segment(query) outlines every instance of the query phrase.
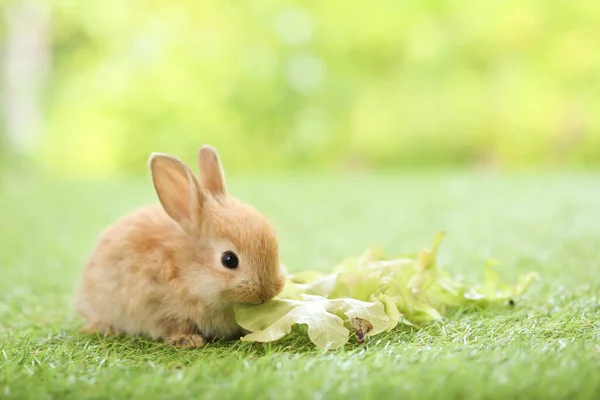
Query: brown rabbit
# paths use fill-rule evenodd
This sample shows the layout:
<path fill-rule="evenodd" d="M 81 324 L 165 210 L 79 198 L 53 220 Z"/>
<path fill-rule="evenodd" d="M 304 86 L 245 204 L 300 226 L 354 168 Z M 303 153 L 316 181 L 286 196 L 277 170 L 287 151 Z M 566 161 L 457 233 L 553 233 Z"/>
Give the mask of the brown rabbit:
<path fill-rule="evenodd" d="M 143 208 L 123 218 L 103 233 L 84 271 L 76 302 L 77 310 L 89 323 L 81 330 L 85 332 L 144 334 L 184 347 L 202 347 L 208 339 L 239 337 L 243 332 L 234 319 L 233 307 L 235 303 L 260 303 L 272 298 L 282 291 L 285 281 L 285 273 L 279 262 L 277 235 L 270 222 L 254 208 L 228 195 L 224 175 L 217 152 L 211 146 L 202 146 L 198 152 L 200 183 L 186 164 L 170 155 L 153 153 L 148 160 L 155 189 L 162 206 Z"/>

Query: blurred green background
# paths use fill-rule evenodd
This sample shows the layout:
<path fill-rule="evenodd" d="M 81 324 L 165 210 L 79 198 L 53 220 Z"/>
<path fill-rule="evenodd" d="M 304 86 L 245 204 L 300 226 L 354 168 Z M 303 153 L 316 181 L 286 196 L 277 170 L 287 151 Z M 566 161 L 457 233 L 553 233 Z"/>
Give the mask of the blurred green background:
<path fill-rule="evenodd" d="M 587 168 L 600 166 L 600 3 L 596 0 L 474 0 L 288 1 L 263 0 L 259 1 L 52 0 L 36 2 L 2 1 L 3 116 L 0 133 L 3 158 L 16 154 L 38 169 L 60 176 L 95 178 L 147 174 L 146 161 L 151 151 L 171 152 L 192 163 L 198 146 L 207 142 L 218 148 L 229 172 L 313 169 L 406 169 L 486 166 L 505 168 Z"/>

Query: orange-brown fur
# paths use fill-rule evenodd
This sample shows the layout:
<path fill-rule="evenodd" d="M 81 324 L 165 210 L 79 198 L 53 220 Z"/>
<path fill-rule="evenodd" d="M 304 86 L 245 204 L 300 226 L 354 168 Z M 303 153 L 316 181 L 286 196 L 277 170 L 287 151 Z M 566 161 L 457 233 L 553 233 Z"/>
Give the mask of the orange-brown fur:
<path fill-rule="evenodd" d="M 142 208 L 126 216 L 107 229 L 102 235 L 84 270 L 76 301 L 78 311 L 88 322 L 83 331 L 105 333 L 147 334 L 156 339 L 163 339 L 183 347 L 202 347 L 208 338 L 235 337 L 242 333 L 234 318 L 233 307 L 235 303 L 257 303 L 273 298 L 284 288 L 284 273 L 279 263 L 278 244 L 275 230 L 266 218 L 255 209 L 227 195 L 223 173 L 216 152 L 206 145 L 199 152 L 200 182 L 181 161 L 166 155 L 153 155 L 150 160 L 153 180 L 161 205 Z M 239 256 L 240 264 L 236 270 L 227 269 L 219 263 L 223 251 L 233 251 Z"/>

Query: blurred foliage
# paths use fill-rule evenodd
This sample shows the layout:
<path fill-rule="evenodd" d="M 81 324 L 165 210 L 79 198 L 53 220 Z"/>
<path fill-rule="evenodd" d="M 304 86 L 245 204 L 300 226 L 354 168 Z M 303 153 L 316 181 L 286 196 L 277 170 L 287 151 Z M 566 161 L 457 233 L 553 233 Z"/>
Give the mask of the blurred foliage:
<path fill-rule="evenodd" d="M 86 175 L 144 171 L 147 158 L 151 151 L 171 152 L 191 162 L 198 146 L 206 142 L 218 147 L 230 170 L 352 166 L 401 167 L 463 165 L 490 163 L 511 166 L 600 165 L 600 11 L 598 0 L 477 0 L 467 3 L 458 0 L 304 1 L 203 1 L 109 0 L 103 1 L 48 0 L 53 19 L 53 73 L 47 100 L 47 130 L 37 160 L 57 171 Z"/>

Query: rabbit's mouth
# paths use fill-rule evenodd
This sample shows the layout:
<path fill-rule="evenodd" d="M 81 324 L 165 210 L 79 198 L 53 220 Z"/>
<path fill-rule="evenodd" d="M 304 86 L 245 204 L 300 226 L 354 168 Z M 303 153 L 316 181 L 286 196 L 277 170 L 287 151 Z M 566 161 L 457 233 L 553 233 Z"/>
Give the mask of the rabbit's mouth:
<path fill-rule="evenodd" d="M 245 296 L 240 296 L 239 300 L 235 302 L 239 303 L 248 304 L 252 304 L 256 305 L 264 303 L 267 299 L 267 298 L 261 296 L 259 291 L 259 293 L 253 292 L 255 293 L 250 293 L 243 295 Z"/>
<path fill-rule="evenodd" d="M 263 285 L 253 285 L 246 283 L 234 289 L 227 291 L 226 296 L 235 303 L 248 304 L 252 304 L 257 305 L 269 300 L 276 296 L 280 292 L 274 287 L 266 287 Z"/>

